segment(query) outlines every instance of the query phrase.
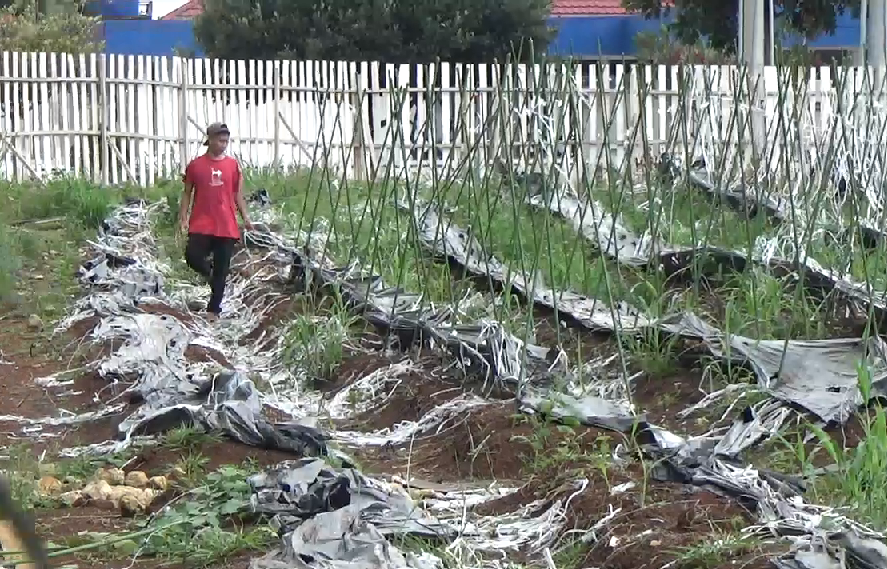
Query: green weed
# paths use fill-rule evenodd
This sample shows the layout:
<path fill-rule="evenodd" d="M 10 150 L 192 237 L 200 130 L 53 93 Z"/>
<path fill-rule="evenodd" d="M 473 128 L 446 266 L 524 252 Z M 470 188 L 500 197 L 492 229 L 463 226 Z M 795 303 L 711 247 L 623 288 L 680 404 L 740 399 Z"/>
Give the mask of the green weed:
<path fill-rule="evenodd" d="M 154 523 L 154 531 L 147 540 L 146 554 L 176 561 L 186 561 L 193 566 L 205 567 L 242 552 L 262 550 L 277 538 L 275 533 L 267 524 L 245 525 L 245 516 L 251 492 L 246 479 L 250 473 L 240 466 L 230 465 L 204 475 L 201 483 L 187 492 L 184 499 L 172 504 Z"/>
<path fill-rule="evenodd" d="M 283 360 L 292 368 L 310 382 L 329 380 L 346 356 L 347 342 L 355 335 L 352 329 L 358 321 L 357 317 L 351 314 L 340 295 L 335 295 L 331 302 L 312 308 L 306 304 L 306 311 L 295 315 L 283 332 L 284 344 Z"/>
<path fill-rule="evenodd" d="M 210 444 L 219 442 L 224 439 L 218 433 L 208 433 L 202 430 L 192 426 L 181 426 L 173 429 L 165 433 L 161 441 L 162 446 L 169 449 L 183 454 L 196 455 L 203 448 Z"/>

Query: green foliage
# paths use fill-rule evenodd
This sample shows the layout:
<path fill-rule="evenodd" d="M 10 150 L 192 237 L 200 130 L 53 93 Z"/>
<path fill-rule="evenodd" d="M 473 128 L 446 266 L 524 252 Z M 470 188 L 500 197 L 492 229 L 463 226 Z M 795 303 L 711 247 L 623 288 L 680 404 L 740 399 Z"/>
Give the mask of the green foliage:
<path fill-rule="evenodd" d="M 13 232 L 4 226 L 0 226 L 0 300 L 6 300 L 14 290 L 16 282 L 16 274 L 21 269 L 22 261 L 20 255 L 20 249 L 17 237 Z"/>
<path fill-rule="evenodd" d="M 712 48 L 733 53 L 737 43 L 739 0 L 712 2 L 708 0 L 674 0 L 672 8 L 663 0 L 623 0 L 623 5 L 629 10 L 639 12 L 650 18 L 657 18 L 670 13 L 676 17 L 668 29 L 682 45 L 694 46 L 705 37 Z M 855 14 L 859 13 L 860 0 L 775 0 L 774 4 L 777 21 L 781 20 L 782 28 L 810 38 L 835 30 L 838 16 L 849 10 Z"/>
<path fill-rule="evenodd" d="M 266 548 L 275 536 L 273 530 L 265 525 L 249 528 L 238 529 L 237 516 L 246 512 L 251 492 L 246 479 L 249 473 L 243 467 L 228 465 L 203 476 L 204 483 L 188 492 L 186 500 L 179 501 L 169 507 L 156 521 L 157 527 L 148 539 L 147 552 L 162 558 L 185 560 L 192 566 L 206 566 L 244 550 L 257 550 Z"/>
<path fill-rule="evenodd" d="M 872 409 L 865 410 L 859 414 L 863 435 L 855 448 L 844 448 L 838 441 L 816 425 L 810 425 L 811 430 L 837 469 L 831 474 L 818 479 L 813 491 L 816 500 L 852 509 L 857 518 L 878 528 L 887 527 L 887 415 L 881 404 L 875 404 Z M 863 400 L 869 400 L 872 394 L 872 380 L 870 370 L 860 364 L 858 371 L 858 384 Z"/>
<path fill-rule="evenodd" d="M 432 4 L 403 0 L 207 0 L 204 13 L 195 21 L 195 35 L 209 56 L 234 59 L 269 59 L 280 58 L 330 60 L 377 61 L 396 63 L 420 63 L 440 60 L 452 62 L 489 62 L 495 58 L 504 59 L 518 53 L 528 54 L 531 48 L 537 52 L 545 48 L 553 33 L 547 24 L 550 6 L 549 0 L 443 0 Z"/>
<path fill-rule="evenodd" d="M 9 196 L 12 205 L 16 210 L 16 218 L 26 220 L 34 220 L 59 216 L 64 216 L 75 225 L 93 231 L 99 227 L 120 197 L 115 188 L 98 186 L 86 181 L 72 178 L 55 178 L 41 186 L 34 184 L 19 184 L 0 182 L 0 195 Z"/>
<path fill-rule="evenodd" d="M 95 28 L 99 19 L 82 15 L 75 10 L 58 10 L 46 15 L 37 16 L 32 4 L 14 3 L 0 8 L 0 51 L 70 53 L 88 53 L 101 51 L 105 45 L 97 36 Z"/>
<path fill-rule="evenodd" d="M 735 56 L 728 52 L 716 49 L 701 41 L 691 45 L 684 44 L 674 38 L 667 26 L 663 26 L 663 29 L 656 32 L 640 32 L 635 37 L 638 60 L 655 64 L 676 65 L 683 64 L 698 65 L 711 65 L 734 64 L 736 60 Z"/>
<path fill-rule="evenodd" d="M 350 328 L 357 322 L 357 318 L 350 314 L 341 296 L 337 294 L 333 304 L 330 308 L 317 307 L 311 312 L 296 315 L 288 324 L 284 334 L 284 349 L 283 358 L 296 372 L 302 374 L 310 382 L 329 380 L 346 356 L 346 348 L 350 335 Z"/>

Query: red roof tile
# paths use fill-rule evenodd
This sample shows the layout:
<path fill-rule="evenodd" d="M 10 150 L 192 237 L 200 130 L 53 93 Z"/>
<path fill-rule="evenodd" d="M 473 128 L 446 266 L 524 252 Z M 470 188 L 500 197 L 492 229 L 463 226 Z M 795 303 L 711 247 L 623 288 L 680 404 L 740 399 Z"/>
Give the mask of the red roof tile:
<path fill-rule="evenodd" d="M 622 0 L 552 0 L 551 16 L 592 16 L 623 15 L 627 14 Z"/>
<path fill-rule="evenodd" d="M 204 4 L 203 0 L 189 0 L 187 3 L 161 17 L 160 20 L 190 20 L 202 14 L 204 10 Z"/>
<path fill-rule="evenodd" d="M 577 16 L 600 15 L 621 15 L 626 13 L 621 0 L 553 0 L 551 12 L 552 16 L 568 16 L 572 15 Z"/>
<path fill-rule="evenodd" d="M 623 15 L 627 13 L 621 0 L 552 0 L 551 16 L 590 16 Z M 162 17 L 161 20 L 179 20 L 192 19 L 202 13 L 204 9 L 203 0 L 190 0 L 190 1 Z"/>

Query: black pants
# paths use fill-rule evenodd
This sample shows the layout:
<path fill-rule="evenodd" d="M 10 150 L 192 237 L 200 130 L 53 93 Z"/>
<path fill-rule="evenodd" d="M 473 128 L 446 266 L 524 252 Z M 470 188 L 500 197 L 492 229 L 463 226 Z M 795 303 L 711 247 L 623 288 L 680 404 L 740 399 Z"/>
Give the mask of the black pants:
<path fill-rule="evenodd" d="M 206 279 L 211 287 L 211 297 L 207 307 L 207 311 L 217 314 L 221 313 L 221 303 L 223 298 L 232 255 L 237 239 L 190 233 L 188 239 L 185 255 L 187 265 Z"/>

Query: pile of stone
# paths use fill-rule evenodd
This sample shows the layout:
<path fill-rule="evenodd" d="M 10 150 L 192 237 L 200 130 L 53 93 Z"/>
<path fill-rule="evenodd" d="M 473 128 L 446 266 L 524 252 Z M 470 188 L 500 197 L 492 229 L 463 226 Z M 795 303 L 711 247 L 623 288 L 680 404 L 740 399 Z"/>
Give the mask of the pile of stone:
<path fill-rule="evenodd" d="M 82 489 L 67 489 L 65 484 L 50 475 L 40 478 L 39 489 L 44 496 L 57 500 L 66 507 L 76 507 L 88 505 L 104 509 L 120 511 L 122 515 L 131 516 L 146 512 L 157 497 L 168 489 L 169 482 L 166 476 L 149 476 L 144 472 L 136 470 L 126 473 L 118 468 L 99 469 Z"/>

